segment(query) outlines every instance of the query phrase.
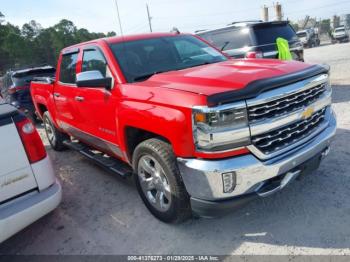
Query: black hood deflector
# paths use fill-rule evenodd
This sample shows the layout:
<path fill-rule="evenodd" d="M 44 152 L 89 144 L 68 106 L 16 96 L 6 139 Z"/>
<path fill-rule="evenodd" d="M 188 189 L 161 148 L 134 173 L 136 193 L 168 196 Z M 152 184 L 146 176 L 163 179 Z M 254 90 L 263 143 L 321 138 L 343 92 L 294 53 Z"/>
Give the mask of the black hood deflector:
<path fill-rule="evenodd" d="M 256 80 L 248 83 L 246 87 L 242 89 L 224 92 L 208 96 L 207 101 L 209 106 L 213 106 L 230 103 L 242 100 L 253 98 L 259 95 L 260 93 L 283 86 L 298 82 L 317 75 L 322 74 L 328 73 L 330 69 L 328 65 L 313 65 L 303 70 L 275 77 L 263 79 Z"/>

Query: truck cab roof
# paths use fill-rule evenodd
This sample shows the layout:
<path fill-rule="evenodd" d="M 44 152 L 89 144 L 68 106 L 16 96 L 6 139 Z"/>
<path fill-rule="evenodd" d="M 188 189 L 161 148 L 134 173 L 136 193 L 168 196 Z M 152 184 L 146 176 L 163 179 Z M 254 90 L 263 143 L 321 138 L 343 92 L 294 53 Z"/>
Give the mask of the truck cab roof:
<path fill-rule="evenodd" d="M 163 37 L 167 37 L 179 35 L 176 33 L 145 33 L 143 34 L 136 34 L 132 35 L 118 36 L 103 38 L 101 38 L 81 43 L 67 47 L 62 50 L 63 53 L 69 52 L 73 49 L 80 48 L 78 47 L 86 45 L 91 44 L 97 44 L 101 42 L 104 42 L 110 44 L 116 43 L 133 41 L 147 39 Z M 186 34 L 181 34 L 184 35 Z"/>

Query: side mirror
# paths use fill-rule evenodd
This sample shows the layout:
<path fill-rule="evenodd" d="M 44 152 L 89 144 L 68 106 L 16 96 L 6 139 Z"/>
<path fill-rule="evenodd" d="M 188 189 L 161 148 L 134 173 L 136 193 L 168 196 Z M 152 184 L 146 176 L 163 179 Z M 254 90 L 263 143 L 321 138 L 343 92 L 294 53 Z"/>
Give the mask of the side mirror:
<path fill-rule="evenodd" d="M 78 87 L 85 87 L 89 88 L 89 87 L 93 88 L 97 87 L 104 88 L 110 90 L 112 86 L 112 78 L 108 77 L 104 77 L 100 71 L 96 70 L 91 70 L 93 71 L 87 71 L 79 73 L 76 76 L 76 83 Z"/>

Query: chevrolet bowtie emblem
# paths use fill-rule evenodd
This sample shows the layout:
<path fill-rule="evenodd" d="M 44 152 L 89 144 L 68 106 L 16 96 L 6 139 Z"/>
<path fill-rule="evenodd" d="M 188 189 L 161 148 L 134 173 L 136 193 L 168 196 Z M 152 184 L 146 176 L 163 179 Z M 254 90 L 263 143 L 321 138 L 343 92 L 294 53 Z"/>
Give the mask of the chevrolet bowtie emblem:
<path fill-rule="evenodd" d="M 312 116 L 314 112 L 314 109 L 311 107 L 307 108 L 302 114 L 303 115 L 301 115 L 303 119 L 306 119 Z"/>

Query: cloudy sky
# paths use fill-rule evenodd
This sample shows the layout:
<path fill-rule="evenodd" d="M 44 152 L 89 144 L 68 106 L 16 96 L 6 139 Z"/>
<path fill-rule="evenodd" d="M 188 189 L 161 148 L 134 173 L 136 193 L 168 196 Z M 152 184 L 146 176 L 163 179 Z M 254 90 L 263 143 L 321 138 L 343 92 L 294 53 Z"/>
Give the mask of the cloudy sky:
<path fill-rule="evenodd" d="M 118 0 L 121 21 L 124 34 L 131 34 L 149 31 L 146 9 L 146 2 L 149 6 L 152 18 L 152 24 L 154 31 L 169 31 L 174 25 L 182 31 L 191 32 L 198 29 L 207 29 L 222 26 L 234 21 L 260 19 L 261 8 L 264 4 L 270 7 L 270 18 L 274 18 L 273 0 L 262 1 L 258 0 Z M 0 10 L 6 17 L 7 21 L 20 26 L 31 20 L 35 20 L 45 27 L 50 26 L 65 18 L 74 22 L 77 26 L 86 28 L 91 31 L 102 32 L 115 31 L 120 33 L 115 2 L 116 0 L 1 0 Z M 323 18 L 328 18 L 335 14 L 341 15 L 350 12 L 350 0 L 281 0 L 283 8 L 284 18 L 295 20 L 304 18 L 307 13 L 312 17 Z"/>

